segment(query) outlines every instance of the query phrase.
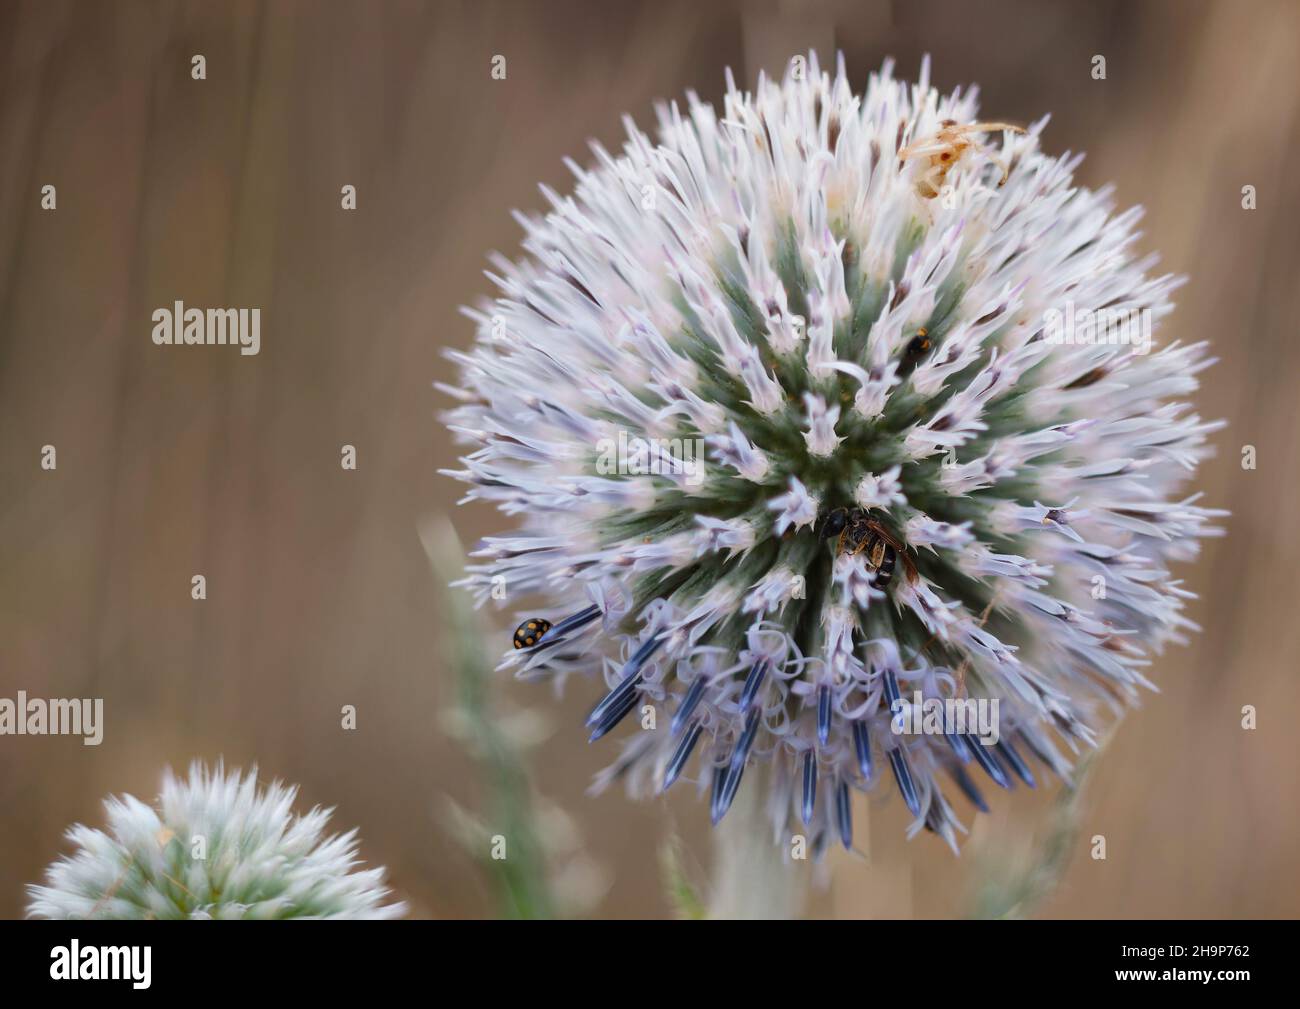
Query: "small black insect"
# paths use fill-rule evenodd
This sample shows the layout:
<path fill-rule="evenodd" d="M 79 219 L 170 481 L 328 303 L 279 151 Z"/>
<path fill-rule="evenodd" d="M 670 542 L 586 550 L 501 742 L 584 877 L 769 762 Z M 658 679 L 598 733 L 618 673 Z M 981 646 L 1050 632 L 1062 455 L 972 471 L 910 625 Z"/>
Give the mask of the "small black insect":
<path fill-rule="evenodd" d="M 906 378 L 922 363 L 935 347 L 935 341 L 929 336 L 926 328 L 920 327 L 904 348 L 898 366 L 897 373 L 900 378 Z"/>
<path fill-rule="evenodd" d="M 898 557 L 902 556 L 909 581 L 916 580 L 916 571 L 902 544 L 863 509 L 840 507 L 827 512 L 821 519 L 820 538 L 825 540 L 838 535 L 837 551 L 853 556 L 865 552 L 868 565 L 876 572 L 872 583 L 881 588 L 890 584 Z"/>
<path fill-rule="evenodd" d="M 523 622 L 516 628 L 513 638 L 513 645 L 515 649 L 531 648 L 540 642 L 542 638 L 553 626 L 551 622 L 541 617 L 534 617 Z"/>
<path fill-rule="evenodd" d="M 906 361 L 913 364 L 917 363 L 933 348 L 933 342 L 928 335 L 928 330 L 923 327 L 918 329 L 917 333 L 909 342 L 904 355 Z"/>

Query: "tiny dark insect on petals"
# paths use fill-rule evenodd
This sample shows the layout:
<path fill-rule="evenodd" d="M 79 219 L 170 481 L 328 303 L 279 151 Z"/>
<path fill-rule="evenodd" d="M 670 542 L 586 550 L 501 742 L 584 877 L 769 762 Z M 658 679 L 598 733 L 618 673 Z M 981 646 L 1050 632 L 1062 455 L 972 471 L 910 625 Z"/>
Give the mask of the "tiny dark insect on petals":
<path fill-rule="evenodd" d="M 934 341 L 928 334 L 928 330 L 921 327 L 904 348 L 898 368 L 898 375 L 903 378 L 910 374 L 926 357 L 934 349 Z"/>
<path fill-rule="evenodd" d="M 559 621 L 556 625 L 541 617 L 533 617 L 523 621 L 515 631 L 513 638 L 514 649 L 528 649 L 540 646 L 545 638 L 546 647 L 561 641 L 566 634 L 590 623 L 601 615 L 599 607 L 592 605 Z"/>
<path fill-rule="evenodd" d="M 541 617 L 534 617 L 521 622 L 514 632 L 513 639 L 513 647 L 518 650 L 532 647 L 539 643 L 542 639 L 553 627 L 551 622 Z"/>

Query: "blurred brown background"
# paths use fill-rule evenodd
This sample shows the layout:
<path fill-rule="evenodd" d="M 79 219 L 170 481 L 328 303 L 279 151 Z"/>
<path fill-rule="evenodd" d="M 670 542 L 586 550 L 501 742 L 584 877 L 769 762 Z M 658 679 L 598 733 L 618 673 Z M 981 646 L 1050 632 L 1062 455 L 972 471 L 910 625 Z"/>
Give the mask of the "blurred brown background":
<path fill-rule="evenodd" d="M 1085 795 L 1062 886 L 1038 913 L 1059 917 L 1296 916 L 1300 909 L 1296 579 L 1300 345 L 1296 340 L 1300 3 L 886 3 L 69 3 L 41 1 L 0 11 L 0 696 L 103 696 L 108 729 L 98 749 L 69 738 L 0 737 L 0 916 L 21 915 L 24 884 L 38 879 L 72 821 L 102 824 L 100 798 L 112 790 L 153 798 L 162 766 L 218 757 L 302 784 L 304 802 L 338 806 L 337 827 L 359 826 L 366 859 L 386 865 L 416 914 L 449 917 L 496 914 L 489 888 L 446 829 L 444 796 L 474 810 L 482 801 L 472 762 L 439 724 L 455 697 L 446 664 L 445 609 L 416 530 L 424 519 L 453 510 L 459 487 L 434 471 L 455 464 L 431 382 L 453 379 L 440 350 L 468 344 L 472 327 L 456 309 L 489 293 L 484 254 L 518 249 L 510 208 L 543 208 L 536 182 L 568 187 L 562 156 L 587 160 L 586 139 L 618 145 L 623 111 L 652 126 L 651 102 L 693 89 L 717 101 L 728 64 L 745 80 L 808 47 L 844 51 L 856 87 L 890 54 L 908 77 L 928 50 L 940 88 L 978 81 L 986 115 L 1025 122 L 1049 110 L 1048 151 L 1088 150 L 1081 183 L 1116 182 L 1119 204 L 1148 207 L 1143 245 L 1191 280 L 1161 338 L 1211 339 L 1220 357 L 1198 399 L 1202 415 L 1231 420 L 1200 480 L 1210 504 L 1232 509 L 1228 536 L 1185 572 L 1205 634 L 1158 665 L 1161 691 L 1124 722 Z M 574 688 L 558 707 L 542 688 L 500 683 L 500 702 L 550 716 L 556 733 L 531 755 L 535 783 L 573 816 L 577 837 L 612 881 L 596 916 L 667 915 L 655 867 L 657 847 L 675 826 L 699 862 L 708 858 L 704 811 L 687 789 L 668 806 L 582 793 L 614 749 L 588 747 L 579 726 L 589 692 Z M 871 862 L 838 854 L 830 889 L 814 892 L 812 913 L 837 916 L 966 914 L 987 858 L 1012 857 L 1026 831 L 1051 829 L 1052 795 L 1002 799 L 958 860 L 929 837 L 905 843 L 900 802 L 872 811 Z M 262 353 L 153 347 L 150 312 L 179 298 L 194 306 L 261 306 Z M 466 544 L 500 525 L 495 513 L 476 507 L 452 515 Z M 358 471 L 339 468 L 341 444 L 358 446 Z M 40 471 L 40 446 L 57 446 L 58 471 Z M 1106 835 L 1108 860 L 1088 858 L 1088 837 Z M 208 600 L 190 601 L 192 574 L 207 575 Z M 358 730 L 340 730 L 341 705 L 357 705 Z M 341 185 L 357 186 L 358 210 L 340 210 Z M 1259 729 L 1240 729 L 1241 705 L 1258 707 Z M 39 209 L 44 184 L 57 185 L 58 211 Z M 1241 470 L 1241 445 L 1258 447 L 1259 469 Z M 190 79 L 192 54 L 207 56 L 207 81 Z M 492 55 L 507 56 L 507 80 L 489 78 Z M 1245 184 L 1257 186 L 1259 210 L 1240 209 Z M 1107 80 L 1090 78 L 1092 55 L 1107 57 Z"/>

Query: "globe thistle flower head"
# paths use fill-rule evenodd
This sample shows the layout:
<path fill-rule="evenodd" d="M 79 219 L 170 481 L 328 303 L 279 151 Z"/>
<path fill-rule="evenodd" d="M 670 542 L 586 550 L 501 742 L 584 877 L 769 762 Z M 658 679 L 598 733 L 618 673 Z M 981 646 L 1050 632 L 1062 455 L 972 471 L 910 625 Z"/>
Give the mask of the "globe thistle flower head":
<path fill-rule="evenodd" d="M 301 816 L 291 812 L 297 789 L 275 782 L 259 790 L 255 768 L 246 775 L 217 766 L 212 772 L 195 762 L 186 780 L 166 773 L 157 806 L 151 807 L 128 795 L 106 799 L 107 831 L 76 825 L 66 835 L 78 850 L 48 868 L 45 885 L 29 887 L 29 916 L 56 919 L 372 919 L 401 917 L 407 909 L 402 904 L 387 904 L 383 869 L 358 870 L 357 834 L 325 835 L 330 812 L 318 807 Z"/>
<path fill-rule="evenodd" d="M 544 190 L 551 212 L 523 218 L 525 259 L 493 258 L 498 298 L 470 314 L 479 328 L 473 349 L 452 355 L 463 371 L 448 425 L 470 449 L 454 475 L 520 526 L 483 542 L 463 582 L 480 600 L 538 596 L 546 622 L 503 661 L 525 679 L 597 672 L 605 687 L 587 722 L 593 742 L 651 705 L 598 782 L 650 793 L 689 778 L 708 794 L 714 822 L 729 810 L 748 766 L 770 763 L 768 804 L 776 838 L 806 830 L 818 852 L 834 838 L 852 844 L 852 792 L 895 791 L 921 828 L 956 846 L 959 807 L 986 809 L 979 778 L 1002 788 L 1036 784 L 1041 768 L 1068 780 L 1074 755 L 1094 745 L 1099 725 L 1137 699 L 1151 654 L 1195 627 L 1182 612 L 1189 595 L 1168 566 L 1194 557 L 1216 514 L 1183 491 L 1214 431 L 1182 401 L 1210 362 L 1204 345 L 1153 344 L 1179 279 L 1148 274 L 1155 262 L 1132 251 L 1139 211 L 1114 212 L 1110 195 L 1072 182 L 1080 156 L 1049 157 L 1038 144 L 1046 119 L 1022 129 L 978 122 L 974 89 L 942 95 L 929 84 L 928 62 L 915 85 L 894 79 L 889 64 L 855 95 L 842 68 L 825 74 L 812 56 L 804 74 L 742 92 L 731 79 L 720 111 L 696 99 L 660 107 L 657 144 L 631 124 L 620 155 L 594 145 L 595 166 L 579 168 L 571 197 Z M 943 701 L 983 703 L 998 722 L 983 738 L 956 722 Z M 927 732 L 898 729 L 933 700 L 945 713 Z M 1107 318 L 1139 319 L 1126 342 L 1108 338 Z"/>

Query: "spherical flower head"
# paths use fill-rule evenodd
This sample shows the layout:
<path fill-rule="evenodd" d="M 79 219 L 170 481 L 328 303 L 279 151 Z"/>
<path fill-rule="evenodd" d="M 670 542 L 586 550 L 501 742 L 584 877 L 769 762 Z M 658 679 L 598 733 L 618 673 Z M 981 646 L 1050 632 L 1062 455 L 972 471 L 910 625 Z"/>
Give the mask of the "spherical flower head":
<path fill-rule="evenodd" d="M 107 832 L 76 824 L 66 836 L 79 850 L 49 867 L 44 886 L 30 886 L 29 916 L 53 919 L 383 919 L 403 916 L 406 909 L 402 904 L 387 904 L 382 868 L 354 872 L 358 863 L 356 832 L 326 836 L 325 830 L 331 811 L 315 808 L 303 816 L 291 813 L 297 790 L 277 782 L 259 790 L 254 769 L 245 776 L 218 766 L 211 772 L 196 762 L 185 781 L 166 773 L 158 803 L 153 808 L 128 795 L 106 799 Z"/>
<path fill-rule="evenodd" d="M 480 601 L 537 597 L 549 629 L 509 651 L 504 662 L 526 678 L 598 672 L 606 688 L 587 721 L 594 741 L 637 712 L 618 760 L 596 780 L 647 792 L 689 778 L 709 793 L 714 822 L 727 813 L 748 766 L 770 762 L 768 807 L 778 841 L 804 831 L 818 852 L 834 839 L 852 844 L 852 791 L 896 790 L 912 816 L 910 834 L 926 828 L 955 847 L 960 807 L 987 808 L 977 780 L 1035 786 L 1037 764 L 1065 780 L 1104 722 L 1137 698 L 1151 654 L 1192 627 L 1168 563 L 1192 559 L 1217 514 L 1180 489 L 1209 453 L 1206 424 L 1183 401 L 1209 363 L 1204 346 L 1155 341 L 1178 278 L 1148 275 L 1155 261 L 1133 252 L 1138 210 L 1114 214 L 1110 196 L 1073 183 L 1079 156 L 1049 157 L 1038 146 L 1045 119 L 1026 128 L 977 121 L 974 89 L 941 96 L 923 65 L 917 85 L 894 80 L 889 65 L 855 96 L 841 65 L 832 77 L 812 59 L 780 84 L 761 78 L 753 94 L 730 85 L 721 111 L 695 99 L 659 108 L 658 144 L 631 125 L 620 156 L 599 147 L 568 198 L 544 189 L 551 212 L 526 219 L 525 260 L 494 259 L 499 298 L 475 312 L 477 344 L 466 354 L 448 425 L 470 448 L 456 477 L 520 525 L 483 543 L 465 581 Z"/>

